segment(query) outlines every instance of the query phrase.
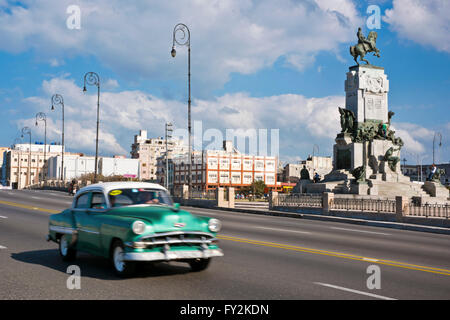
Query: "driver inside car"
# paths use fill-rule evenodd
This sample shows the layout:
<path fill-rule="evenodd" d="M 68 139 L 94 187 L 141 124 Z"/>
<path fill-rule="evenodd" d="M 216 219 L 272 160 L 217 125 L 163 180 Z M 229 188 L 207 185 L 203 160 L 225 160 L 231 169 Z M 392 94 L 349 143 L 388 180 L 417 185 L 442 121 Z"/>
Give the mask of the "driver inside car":
<path fill-rule="evenodd" d="M 158 204 L 159 202 L 159 201 L 156 196 L 156 193 L 152 192 L 143 192 L 141 195 L 141 199 L 140 203 L 143 204 Z"/>

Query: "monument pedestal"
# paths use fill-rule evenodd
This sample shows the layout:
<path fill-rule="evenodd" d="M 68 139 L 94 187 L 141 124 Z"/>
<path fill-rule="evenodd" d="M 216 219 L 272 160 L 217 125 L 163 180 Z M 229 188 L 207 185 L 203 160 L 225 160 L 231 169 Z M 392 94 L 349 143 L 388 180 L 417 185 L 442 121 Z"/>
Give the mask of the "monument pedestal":
<path fill-rule="evenodd" d="M 338 193 L 346 193 L 362 195 L 376 195 L 385 197 L 406 196 L 426 197 L 425 189 L 434 196 L 444 194 L 431 184 L 423 190 L 420 186 L 411 182 L 409 178 L 401 174 L 400 161 L 401 157 L 400 150 L 403 144 L 402 140 L 395 136 L 395 132 L 389 128 L 391 118 L 394 114 L 388 112 L 388 102 L 389 82 L 383 68 L 369 65 L 350 66 L 345 83 L 346 99 L 345 109 L 340 108 L 342 132 L 337 135 L 333 149 L 333 171 L 325 176 L 322 182 L 303 185 L 307 193 L 315 193 L 329 192 Z M 356 178 L 366 181 L 357 182 Z M 353 176 L 353 171 L 358 177 Z"/>
<path fill-rule="evenodd" d="M 439 182 L 430 181 L 426 181 L 423 186 L 423 189 L 433 197 L 443 198 L 445 199 L 449 198 L 449 190 L 445 187 Z"/>
<path fill-rule="evenodd" d="M 369 186 L 367 182 L 360 182 L 356 183 L 357 182 L 350 184 L 350 192 L 351 194 L 364 195 L 368 195 L 369 193 Z"/>

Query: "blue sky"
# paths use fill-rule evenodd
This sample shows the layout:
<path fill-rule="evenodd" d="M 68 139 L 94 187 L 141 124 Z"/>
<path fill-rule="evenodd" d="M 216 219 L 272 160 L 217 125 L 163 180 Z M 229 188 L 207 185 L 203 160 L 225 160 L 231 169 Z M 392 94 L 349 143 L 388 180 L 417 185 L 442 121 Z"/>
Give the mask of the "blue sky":
<path fill-rule="evenodd" d="M 202 121 L 203 129 L 280 129 L 280 160 L 293 162 L 311 155 L 314 143 L 319 146 L 321 155 L 331 155 L 334 139 L 339 130 L 337 108 L 344 105 L 344 86 L 345 74 L 353 63 L 347 47 L 355 44 L 357 27 L 362 25 L 365 35 L 370 31 L 366 25 L 368 5 L 376 4 L 381 10 L 381 28 L 377 30 L 381 58 L 369 56 L 370 63 L 384 67 L 390 81 L 389 108 L 396 113 L 393 120 L 396 131 L 405 141 L 403 156 L 413 165 L 419 155 L 430 163 L 434 132 L 440 132 L 444 139 L 437 153 L 439 162 L 450 162 L 449 134 L 450 40 L 448 32 L 450 24 L 450 4 L 444 0 L 351 1 L 345 0 L 263 1 L 152 1 L 127 2 L 127 8 L 121 1 L 0 1 L 0 108 L 2 115 L 0 130 L 0 146 L 11 145 L 24 125 L 32 127 L 33 140 L 43 140 L 43 128 L 34 126 L 35 113 L 42 111 L 47 113 L 49 141 L 60 141 L 61 111 L 50 111 L 50 98 L 53 93 L 63 94 L 66 106 L 66 150 L 91 154 L 95 152 L 96 90 L 90 86 L 86 94 L 81 93 L 84 73 L 96 71 L 101 77 L 101 119 L 100 154 L 129 154 L 133 136 L 141 129 L 147 129 L 150 136 L 163 136 L 165 121 L 173 121 L 178 128 L 186 128 L 187 70 L 187 48 L 178 46 L 176 59 L 170 56 L 173 28 L 177 22 L 185 22 L 191 29 L 191 44 L 193 120 Z M 81 11 L 80 30 L 67 28 L 66 21 L 70 15 L 66 11 L 70 5 L 78 5 Z"/>

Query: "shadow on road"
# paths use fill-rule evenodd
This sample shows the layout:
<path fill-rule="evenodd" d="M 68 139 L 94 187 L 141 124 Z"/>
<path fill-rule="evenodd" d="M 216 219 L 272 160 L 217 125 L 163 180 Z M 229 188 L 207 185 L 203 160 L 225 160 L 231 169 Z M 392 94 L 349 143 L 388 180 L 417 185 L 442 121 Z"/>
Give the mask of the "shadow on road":
<path fill-rule="evenodd" d="M 12 253 L 11 257 L 15 260 L 22 262 L 44 266 L 51 269 L 65 273 L 69 265 L 76 265 L 80 268 L 82 277 L 87 277 L 105 280 L 124 280 L 115 275 L 109 260 L 104 258 L 82 253 L 78 253 L 76 260 L 69 262 L 62 261 L 57 250 L 36 250 L 17 253 Z M 141 278 L 177 275 L 188 273 L 192 270 L 187 264 L 149 263 L 138 263 L 135 275 L 131 278 Z"/>

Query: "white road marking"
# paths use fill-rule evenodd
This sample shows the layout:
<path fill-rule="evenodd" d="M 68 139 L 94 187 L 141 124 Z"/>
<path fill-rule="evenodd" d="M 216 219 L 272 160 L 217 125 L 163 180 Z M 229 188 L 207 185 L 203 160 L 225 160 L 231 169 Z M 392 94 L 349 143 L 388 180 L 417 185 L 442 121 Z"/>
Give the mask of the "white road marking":
<path fill-rule="evenodd" d="M 391 234 L 376 232 L 361 230 L 349 229 L 345 228 L 333 227 L 329 227 L 332 229 L 348 231 L 359 232 L 363 233 L 367 233 L 383 235 L 389 235 Z"/>
<path fill-rule="evenodd" d="M 277 228 L 261 227 L 256 227 L 254 228 L 263 229 L 277 231 L 288 232 L 299 233 L 306 234 L 310 234 L 310 232 L 294 230 L 282 229 Z"/>
<path fill-rule="evenodd" d="M 7 219 L 7 217 L 5 216 L 0 216 L 0 218 Z"/>
<path fill-rule="evenodd" d="M 379 260 L 378 259 L 370 258 L 364 258 L 361 260 L 372 262 L 378 262 Z"/>
<path fill-rule="evenodd" d="M 393 298 L 392 298 L 374 294 L 356 290 L 338 286 L 333 285 L 324 283 L 316 282 L 314 282 L 315 284 L 332 288 L 336 289 L 350 292 L 358 294 L 372 297 L 380 299 L 389 300 L 398 300 Z"/>
<path fill-rule="evenodd" d="M 6 249 L 8 248 L 0 245 L 0 249 Z"/>
<path fill-rule="evenodd" d="M 35 199 L 39 199 L 39 200 L 43 198 L 32 196 L 31 198 Z"/>

